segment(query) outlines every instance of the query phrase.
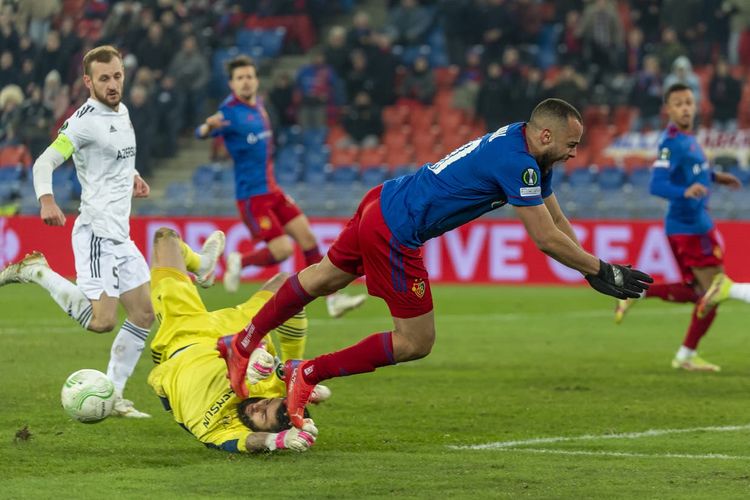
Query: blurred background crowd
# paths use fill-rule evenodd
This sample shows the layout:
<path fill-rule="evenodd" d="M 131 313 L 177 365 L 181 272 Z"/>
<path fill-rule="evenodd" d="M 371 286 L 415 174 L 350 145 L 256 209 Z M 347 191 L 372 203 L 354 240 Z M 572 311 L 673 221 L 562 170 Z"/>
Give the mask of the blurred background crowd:
<path fill-rule="evenodd" d="M 0 203 L 11 203 L 14 211 L 35 212 L 24 172 L 51 141 L 65 118 L 89 96 L 81 81 L 81 55 L 96 45 L 111 43 L 122 50 L 128 78 L 125 100 L 137 135 L 137 169 L 148 179 L 155 177 L 158 194 L 163 186 L 166 202 L 141 206 L 141 213 L 166 211 L 176 213 L 205 210 L 191 201 L 198 186 L 210 185 L 218 201 L 210 207 L 214 213 L 232 213 L 234 207 L 222 201 L 232 188 L 226 153 L 219 140 L 210 145 L 210 161 L 177 166 L 190 172 L 187 179 L 159 182 L 160 170 L 175 168 L 168 160 L 191 148 L 191 132 L 228 92 L 223 63 L 240 52 L 252 56 L 259 65 L 262 91 L 275 127 L 277 177 L 309 211 L 327 214 L 350 212 L 352 203 L 331 194 L 344 184 L 356 191 L 439 158 L 474 137 L 509 122 L 525 120 L 538 100 L 552 96 L 565 99 L 582 110 L 587 131 L 578 155 L 555 180 L 561 189 L 580 187 L 601 198 L 600 215 L 617 217 L 616 206 L 629 196 L 628 187 L 647 182 L 644 154 L 614 156 L 609 148 L 621 136 L 660 130 L 666 122 L 660 105 L 664 89 L 678 81 L 693 87 L 699 105 L 698 125 L 708 132 L 731 134 L 750 127 L 750 0 L 421 0 L 370 1 L 360 0 L 2 0 L 0 10 L 0 187 Z M 61 191 L 74 204 L 79 188 L 70 168 L 55 174 Z M 747 179 L 747 157 L 739 154 L 719 162 Z M 724 216 L 747 216 L 739 196 Z M 625 215 L 640 215 L 637 210 L 654 208 L 633 205 Z M 615 200 L 600 193 L 612 188 Z"/>

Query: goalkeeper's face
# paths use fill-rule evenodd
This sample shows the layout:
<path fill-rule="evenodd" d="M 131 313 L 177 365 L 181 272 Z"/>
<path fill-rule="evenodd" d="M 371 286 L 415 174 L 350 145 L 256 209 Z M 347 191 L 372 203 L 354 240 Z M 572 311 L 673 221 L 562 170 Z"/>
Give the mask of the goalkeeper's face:
<path fill-rule="evenodd" d="M 91 63 L 91 75 L 84 75 L 84 81 L 86 85 L 90 90 L 92 97 L 113 109 L 118 107 L 122 99 L 122 94 L 124 82 L 124 69 L 121 59 L 114 57 L 108 63 L 95 61 Z"/>
<path fill-rule="evenodd" d="M 237 68 L 233 69 L 229 85 L 234 94 L 246 101 L 250 101 L 254 99 L 257 93 L 259 85 L 255 67 L 251 66 L 242 66 Z"/>
<path fill-rule="evenodd" d="M 286 409 L 282 398 L 251 398 L 242 402 L 238 410 L 240 413 L 240 418 L 245 425 L 255 432 L 278 432 L 289 427 L 289 420 L 285 417 L 286 413 Z"/>

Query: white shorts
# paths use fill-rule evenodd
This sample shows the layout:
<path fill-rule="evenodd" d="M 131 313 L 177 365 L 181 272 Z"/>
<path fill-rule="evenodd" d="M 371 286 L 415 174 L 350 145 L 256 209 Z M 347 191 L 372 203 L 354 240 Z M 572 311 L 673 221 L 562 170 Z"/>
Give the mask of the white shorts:
<path fill-rule="evenodd" d="M 78 287 L 90 300 L 99 300 L 103 292 L 110 297 L 118 298 L 121 294 L 136 288 L 150 281 L 150 272 L 145 259 L 132 240 L 121 242 L 95 236 L 90 224 L 74 225 L 72 236 L 72 244 L 74 253 Z"/>

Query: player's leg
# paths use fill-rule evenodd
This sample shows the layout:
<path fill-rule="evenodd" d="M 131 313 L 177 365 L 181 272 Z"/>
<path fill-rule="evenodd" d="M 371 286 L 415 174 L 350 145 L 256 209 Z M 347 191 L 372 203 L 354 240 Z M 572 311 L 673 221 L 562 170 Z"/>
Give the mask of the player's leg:
<path fill-rule="evenodd" d="M 189 272 L 196 274 L 196 281 L 200 286 L 207 288 L 213 284 L 215 266 L 224 249 L 225 241 L 225 234 L 221 231 L 215 231 L 205 240 L 200 253 L 193 250 L 182 240 L 177 232 L 169 228 L 163 227 L 158 229 L 154 235 L 152 267 L 165 267 L 175 269 L 185 274 Z"/>
<path fill-rule="evenodd" d="M 698 303 L 693 310 L 689 327 L 682 344 L 676 354 L 671 365 L 675 368 L 679 368 L 691 371 L 720 371 L 720 367 L 705 360 L 697 354 L 697 348 L 700 341 L 707 332 L 716 317 L 717 307 L 713 309 L 703 317 L 698 317 Z M 721 266 L 710 266 L 706 267 L 695 267 L 690 270 L 694 276 L 696 293 L 700 296 L 710 285 L 714 277 L 723 271 Z"/>
<path fill-rule="evenodd" d="M 279 345 L 279 356 L 282 363 L 290 359 L 301 359 L 303 356 L 307 338 L 308 322 L 307 316 L 304 308 L 275 329 L 276 335 Z M 276 275 L 263 284 L 260 290 L 275 293 L 280 289 L 283 284 L 290 276 L 285 273 L 277 273 Z"/>
<path fill-rule="evenodd" d="M 709 287 L 698 303 L 698 317 L 701 318 L 707 315 L 713 309 L 723 302 L 729 299 L 739 300 L 750 304 L 750 283 L 738 283 L 733 281 L 723 272 L 715 275 Z"/>
<path fill-rule="evenodd" d="M 303 251 L 306 267 L 320 262 L 322 258 L 317 241 L 311 229 L 308 219 L 288 197 L 276 208 L 279 219 L 284 225 L 284 231 L 294 239 Z M 366 294 L 349 295 L 338 292 L 326 296 L 327 309 L 330 316 L 336 318 L 362 305 L 366 299 Z"/>

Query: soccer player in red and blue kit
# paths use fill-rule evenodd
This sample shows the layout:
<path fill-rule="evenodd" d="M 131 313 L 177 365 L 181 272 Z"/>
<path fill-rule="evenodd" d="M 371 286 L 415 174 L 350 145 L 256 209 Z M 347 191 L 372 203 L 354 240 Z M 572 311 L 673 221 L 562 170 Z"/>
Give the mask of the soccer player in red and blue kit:
<path fill-rule="evenodd" d="M 372 371 L 379 367 L 421 358 L 429 354 L 435 339 L 434 315 L 429 281 L 419 249 L 425 242 L 505 204 L 511 204 L 538 248 L 565 265 L 580 271 L 597 291 L 620 298 L 639 296 L 652 280 L 647 274 L 622 266 L 605 263 L 582 249 L 551 188 L 552 164 L 574 157 L 583 131 L 582 117 L 573 106 L 559 99 L 546 99 L 535 108 L 528 123 L 515 123 L 467 143 L 434 164 L 428 163 L 415 173 L 388 181 L 367 193 L 357 210 L 322 261 L 289 278 L 242 332 L 235 335 L 230 345 L 219 343 L 218 349 L 227 362 L 230 383 L 239 396 L 246 392 L 245 377 L 248 355 L 269 331 L 315 298 L 342 288 L 359 276 L 365 275 L 368 292 L 385 300 L 393 317 L 394 328 L 391 332 L 376 333 L 345 349 L 302 362 L 290 362 L 285 368 L 288 389 L 287 404 L 290 417 L 296 426 L 302 425 L 302 411 L 317 381 Z"/>
<path fill-rule="evenodd" d="M 673 368 L 691 371 L 720 371 L 720 367 L 701 358 L 696 351 L 700 339 L 706 334 L 716 315 L 716 304 L 730 296 L 730 289 L 734 289 L 734 298 L 750 301 L 750 285 L 732 282 L 723 275 L 723 250 L 718 240 L 715 226 L 708 212 L 709 193 L 712 182 L 735 188 L 741 187 L 740 181 L 732 174 L 716 171 L 711 168 L 701 147 L 692 133 L 696 110 L 696 105 L 692 90 L 684 84 L 673 84 L 665 93 L 664 102 L 670 122 L 660 139 L 658 159 L 654 162 L 650 192 L 670 201 L 665 221 L 666 234 L 682 275 L 682 283 L 653 284 L 644 294 L 644 298 L 657 297 L 666 301 L 682 303 L 696 303 L 687 333 L 672 363 Z M 633 305 L 633 300 L 618 300 L 615 312 L 615 321 L 620 324 L 625 313 Z"/>
<path fill-rule="evenodd" d="M 227 65 L 231 93 L 220 106 L 218 113 L 211 116 L 195 130 L 197 138 L 222 136 L 233 161 L 237 204 L 240 215 L 255 240 L 263 240 L 267 245 L 243 255 L 234 251 L 228 256 L 224 282 L 226 289 L 234 293 L 238 288 L 242 268 L 252 265 L 266 267 L 282 262 L 294 252 L 287 234 L 301 246 L 307 266 L 317 263 L 322 257 L 308 220 L 290 197 L 285 194 L 275 182 L 273 170 L 273 135 L 268 115 L 258 94 L 259 82 L 255 65 L 249 57 L 240 55 L 229 61 Z M 331 294 L 327 299 L 328 310 L 331 316 L 337 317 L 363 303 L 366 295 Z"/>

